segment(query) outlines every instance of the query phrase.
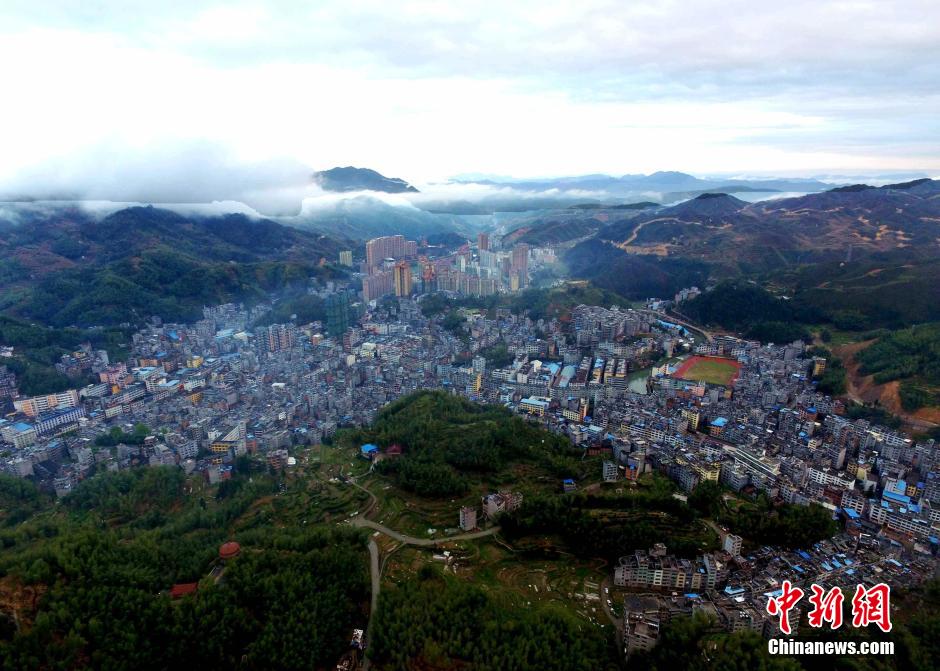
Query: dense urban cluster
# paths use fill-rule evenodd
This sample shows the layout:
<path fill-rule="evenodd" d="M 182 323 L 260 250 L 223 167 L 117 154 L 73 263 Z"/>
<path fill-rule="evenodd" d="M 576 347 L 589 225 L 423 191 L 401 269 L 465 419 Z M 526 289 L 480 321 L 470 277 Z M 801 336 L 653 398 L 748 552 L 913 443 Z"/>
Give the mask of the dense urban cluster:
<path fill-rule="evenodd" d="M 525 287 L 531 250 L 492 251 L 483 234 L 476 248 L 433 260 L 417 260 L 424 272 L 420 284 L 411 279 L 415 244 L 395 237 L 370 241 L 361 273 L 346 281 L 314 282 L 306 291 L 324 304 L 324 320 L 259 325 L 277 304 L 211 306 L 196 323 L 166 323 L 156 316 L 131 337 L 129 358 L 117 361 L 87 345 L 61 359 L 57 369 L 69 377 L 97 382 L 51 395 L 18 397 L 11 374 L 0 371 L 0 382 L 13 409 L 0 423 L 2 469 L 64 497 L 92 473 L 150 466 L 175 466 L 215 483 L 231 478 L 235 459 L 244 454 L 262 455 L 273 470 L 291 465 L 293 446 L 329 442 L 338 428 L 370 426 L 380 408 L 398 398 L 421 389 L 442 389 L 474 401 L 506 407 L 602 459 L 602 481 L 625 483 L 656 472 L 672 479 L 687 496 L 704 486 L 794 506 L 819 506 L 826 519 L 839 519 L 845 531 L 803 547 L 774 536 L 775 530 L 728 515 L 718 516 L 721 550 L 692 559 L 672 556 L 664 544 L 621 558 L 612 571 L 613 584 L 647 595 L 627 600 L 623 618 L 625 651 L 647 650 L 657 642 L 660 625 L 678 613 L 708 612 L 729 631 L 743 629 L 778 634 L 763 606 L 786 579 L 797 585 L 875 583 L 909 586 L 932 576 L 940 543 L 940 469 L 933 440 L 917 442 L 896 430 L 845 416 L 845 406 L 815 388 L 828 362 L 801 342 L 769 344 L 691 330 L 660 313 L 669 301 L 652 300 L 644 309 L 577 305 L 562 317 L 534 319 L 506 308 L 458 308 L 426 314 L 421 307 L 429 292 L 480 296 Z M 460 508 L 458 525 L 466 531 L 496 516 L 513 494 L 486 496 L 482 509 Z M 560 477 L 559 492 L 575 492 L 578 481 Z M 675 296 L 675 303 L 699 293 L 694 287 Z M 342 252 L 341 262 L 352 264 L 351 253 Z"/>

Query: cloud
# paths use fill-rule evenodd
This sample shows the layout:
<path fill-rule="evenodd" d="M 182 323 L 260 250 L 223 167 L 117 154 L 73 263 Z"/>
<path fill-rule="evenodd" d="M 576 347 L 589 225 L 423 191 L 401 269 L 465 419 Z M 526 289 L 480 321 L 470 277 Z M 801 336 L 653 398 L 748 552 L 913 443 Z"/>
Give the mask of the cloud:
<path fill-rule="evenodd" d="M 293 159 L 274 159 L 262 161 L 240 161 L 221 146 L 206 142 L 192 142 L 175 146 L 143 147 L 129 153 L 124 147 L 108 143 L 96 145 L 53 162 L 37 164 L 16 173 L 0 186 L 0 198 L 8 200 L 22 198 L 189 204 L 217 201 L 239 201 L 264 212 L 275 213 L 296 211 L 303 197 L 312 191 L 310 169 Z"/>
<path fill-rule="evenodd" d="M 0 62 L 17 64 L 5 70 L 5 90 L 18 92 L 0 111 L 0 192 L 77 192 L 115 198 L 243 200 L 276 209 L 306 196 L 300 173 L 341 165 L 363 165 L 417 183 L 438 182 L 449 175 L 475 171 L 518 175 L 646 172 L 674 169 L 700 173 L 940 170 L 940 5 L 933 0 L 911 0 L 902 12 L 886 12 L 883 3 L 853 0 L 776 2 L 732 0 L 666 1 L 500 2 L 484 0 L 470 8 L 453 3 L 359 1 L 196 2 L 127 0 L 76 5 L 68 0 L 8 0 L 0 5 Z"/>

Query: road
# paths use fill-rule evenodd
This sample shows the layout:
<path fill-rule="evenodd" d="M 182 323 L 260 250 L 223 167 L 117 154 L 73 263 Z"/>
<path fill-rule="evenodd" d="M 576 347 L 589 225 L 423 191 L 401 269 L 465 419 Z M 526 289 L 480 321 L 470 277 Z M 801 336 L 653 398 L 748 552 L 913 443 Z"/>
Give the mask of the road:
<path fill-rule="evenodd" d="M 365 648 L 368 649 L 368 639 L 371 633 L 371 625 L 377 608 L 381 582 L 379 559 L 379 548 L 373 539 L 369 539 L 368 546 L 370 558 L 371 591 L 370 614 L 369 622 L 367 625 L 363 643 Z M 368 656 L 364 656 L 362 663 L 362 671 L 368 671 L 370 667 L 370 661 Z"/>
<path fill-rule="evenodd" d="M 607 602 L 610 596 L 607 590 L 609 589 L 610 578 L 608 574 L 600 584 L 599 588 L 599 592 L 602 608 L 605 614 L 615 628 L 616 637 L 618 645 L 622 647 L 623 641 L 623 620 L 615 616 Z"/>
<path fill-rule="evenodd" d="M 366 493 L 370 497 L 370 501 L 367 507 L 361 512 L 362 516 L 367 517 L 373 513 L 378 504 L 377 498 L 371 491 L 357 483 L 354 477 L 348 477 L 346 482 Z"/>
<path fill-rule="evenodd" d="M 493 527 L 484 531 L 461 534 L 440 539 L 422 539 L 402 534 L 371 520 L 366 517 L 374 513 L 378 504 L 377 498 L 371 491 L 349 478 L 347 482 L 368 494 L 370 498 L 370 502 L 361 515 L 349 520 L 349 524 L 355 527 L 372 529 L 405 544 L 425 547 L 437 545 L 442 542 L 469 540 L 490 536 L 499 531 L 499 527 Z M 381 585 L 381 575 L 380 550 L 374 539 L 370 538 L 368 544 L 370 559 L 371 597 L 369 622 L 366 627 L 364 646 L 368 651 L 368 638 L 371 632 L 371 627 L 377 608 Z M 370 661 L 367 652 L 362 661 L 362 671 L 368 671 L 370 667 Z"/>
<path fill-rule="evenodd" d="M 377 607 L 380 588 L 380 577 L 379 554 L 379 549 L 374 540 L 370 539 L 368 545 L 370 557 L 371 589 L 371 611 L 373 615 Z"/>
<path fill-rule="evenodd" d="M 472 540 L 493 535 L 499 531 L 499 527 L 494 527 L 481 531 L 455 535 L 436 539 L 424 539 L 406 535 L 398 532 L 366 518 L 358 516 L 348 522 L 353 526 L 364 528 L 369 528 L 384 534 L 400 542 L 410 545 L 428 547 L 447 542 L 466 540 Z"/>
<path fill-rule="evenodd" d="M 660 222 L 673 222 L 687 225 L 702 226 L 702 222 L 686 221 L 673 217 L 662 217 L 642 222 L 635 226 L 631 234 L 623 242 L 615 243 L 618 247 L 626 247 L 632 244 L 638 236 L 640 231 L 647 225 Z"/>
<path fill-rule="evenodd" d="M 704 336 L 708 342 L 712 342 L 714 338 L 712 333 L 704 329 L 700 326 L 695 325 L 675 315 L 660 312 L 653 310 L 639 310 L 642 312 L 647 312 L 666 322 L 677 324 L 683 326 L 689 330 L 697 332 Z"/>

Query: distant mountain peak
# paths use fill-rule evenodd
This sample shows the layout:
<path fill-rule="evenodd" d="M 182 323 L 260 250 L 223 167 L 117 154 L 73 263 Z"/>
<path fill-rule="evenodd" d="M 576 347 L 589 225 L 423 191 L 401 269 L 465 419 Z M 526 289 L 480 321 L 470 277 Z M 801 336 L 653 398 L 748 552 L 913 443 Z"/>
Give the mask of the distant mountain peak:
<path fill-rule="evenodd" d="M 694 198 L 668 208 L 664 211 L 672 215 L 714 218 L 726 217 L 736 214 L 747 207 L 748 203 L 726 193 L 718 192 L 709 192 L 698 195 Z"/>
<path fill-rule="evenodd" d="M 831 193 L 853 193 L 865 191 L 877 188 L 866 184 L 855 184 L 833 188 L 828 191 Z"/>
<path fill-rule="evenodd" d="M 366 168 L 359 168 L 352 166 L 336 167 L 331 169 L 314 173 L 313 180 L 324 190 L 333 192 L 372 191 L 391 193 L 418 192 L 416 188 L 400 178 L 387 177 L 376 171 Z"/>
<path fill-rule="evenodd" d="M 904 190 L 911 189 L 918 186 L 930 184 L 934 181 L 929 178 L 921 178 L 910 181 L 892 184 L 886 184 L 883 188 L 887 189 Z"/>
<path fill-rule="evenodd" d="M 697 196 L 694 200 L 708 200 L 718 198 L 731 198 L 735 200 L 739 200 L 726 193 L 718 192 L 709 192 L 707 193 L 703 193 Z"/>

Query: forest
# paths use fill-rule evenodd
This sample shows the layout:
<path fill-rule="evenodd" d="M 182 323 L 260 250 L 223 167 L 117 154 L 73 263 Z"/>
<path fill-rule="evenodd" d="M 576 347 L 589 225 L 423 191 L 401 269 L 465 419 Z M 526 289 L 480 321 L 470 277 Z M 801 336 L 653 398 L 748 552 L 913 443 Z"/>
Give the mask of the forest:
<path fill-rule="evenodd" d="M 847 387 L 846 372 L 843 361 L 826 348 L 817 346 L 809 348 L 806 353 L 808 357 L 818 356 L 826 359 L 826 367 L 822 374 L 815 379 L 817 384 L 816 388 L 820 392 L 832 396 L 844 394 Z"/>
<path fill-rule="evenodd" d="M 383 460 L 376 467 L 377 472 L 393 477 L 398 486 L 422 496 L 438 498 L 460 495 L 468 491 L 472 477 L 499 474 L 511 462 L 537 462 L 560 477 L 577 472 L 581 452 L 564 439 L 527 422 L 501 407 L 475 404 L 465 399 L 437 391 L 424 391 L 415 393 L 391 403 L 381 410 L 370 428 L 350 432 L 349 439 L 357 444 L 374 443 L 383 448 L 395 444 L 402 446 L 404 455 L 393 460 Z"/>
<path fill-rule="evenodd" d="M 759 286 L 750 283 L 725 281 L 691 300 L 681 304 L 679 310 L 683 315 L 696 322 L 707 325 L 715 325 L 742 333 L 746 337 L 768 342 L 784 343 L 799 339 L 808 339 L 808 332 L 803 324 L 819 321 L 820 317 L 814 310 L 780 299 Z"/>
<path fill-rule="evenodd" d="M 357 531 L 243 522 L 246 511 L 278 489 L 273 480 L 262 473 L 235 476 L 225 496 L 187 495 L 189 484 L 178 469 L 159 467 L 99 475 L 82 482 L 58 507 L 33 490 L 21 491 L 6 478 L 0 478 L 0 504 L 14 497 L 22 509 L 4 518 L 0 534 L 0 582 L 8 588 L 34 597 L 34 609 L 22 608 L 18 624 L 0 611 L 0 668 L 13 670 L 88 668 L 103 669 L 306 669 L 330 667 L 345 649 L 352 627 L 364 625 L 369 590 L 364 539 Z M 221 575 L 213 572 L 220 543 L 235 539 L 242 545 L 241 555 L 227 562 Z M 175 583 L 199 582 L 197 592 L 174 601 L 167 592 Z M 12 524 L 23 517 L 22 510 L 33 515 L 22 524 Z"/>
<path fill-rule="evenodd" d="M 695 285 L 704 287 L 709 274 L 709 266 L 701 261 L 675 257 L 659 257 L 628 254 L 611 244 L 595 238 L 577 244 L 563 255 L 562 259 L 569 269 L 572 277 L 590 280 L 595 286 L 631 300 L 643 300 L 651 296 L 666 297 L 674 295 L 681 288 Z"/>
<path fill-rule="evenodd" d="M 17 385 L 21 394 L 28 396 L 61 391 L 81 384 L 87 384 L 90 380 L 72 380 L 57 371 L 54 366 L 62 355 L 76 350 L 82 342 L 88 342 L 95 349 L 105 349 L 113 359 L 120 359 L 126 356 L 125 344 L 129 336 L 129 330 L 117 327 L 89 329 L 67 328 L 50 328 L 0 314 L 0 343 L 14 347 L 14 356 L 3 360 L 3 365 L 7 366 L 17 377 Z"/>
<path fill-rule="evenodd" d="M 724 490 L 716 483 L 707 481 L 698 485 L 686 503 L 674 498 L 675 485 L 658 475 L 647 488 L 619 493 L 575 493 L 563 496 L 529 496 L 518 510 L 501 515 L 500 522 L 504 536 L 511 541 L 535 535 L 558 535 L 572 553 L 584 557 L 601 557 L 611 561 L 639 549 L 647 549 L 657 542 L 665 541 L 671 554 L 690 558 L 715 549 L 716 538 L 702 531 L 698 517 L 711 518 L 754 544 L 801 548 L 834 535 L 839 529 L 828 512 L 817 506 L 771 505 L 768 499 L 759 497 L 755 502 L 739 501 L 734 508 L 726 507 L 721 497 Z"/>
<path fill-rule="evenodd" d="M 469 671 L 522 671 L 532 669 L 543 671 L 605 671 L 619 668 L 615 646 L 598 627 L 587 625 L 570 613 L 551 607 L 525 607 L 513 604 L 496 593 L 487 592 L 475 585 L 434 575 L 433 570 L 422 570 L 416 580 L 382 590 L 374 623 L 370 656 L 383 671 L 405 671 L 415 669 L 465 669 Z"/>
<path fill-rule="evenodd" d="M 776 545 L 791 549 L 806 548 L 823 539 L 829 538 L 839 532 L 839 526 L 828 510 L 815 504 L 807 506 L 786 504 L 775 505 L 762 491 L 752 500 L 739 500 L 730 506 L 721 498 L 725 490 L 718 483 L 707 481 L 699 484 L 689 497 L 689 505 L 701 514 L 710 517 L 736 534 L 756 545 Z"/>
<path fill-rule="evenodd" d="M 674 487 L 664 479 L 655 477 L 652 489 L 637 492 L 593 494 L 579 493 L 528 497 L 518 509 L 499 516 L 502 533 L 509 541 L 519 541 L 532 536 L 559 536 L 568 551 L 585 558 L 601 557 L 611 562 L 636 550 L 650 548 L 655 543 L 665 541 L 673 554 L 690 558 L 717 548 L 717 539 L 694 521 L 695 513 L 689 506 L 673 497 Z"/>
<path fill-rule="evenodd" d="M 913 411 L 923 406 L 940 404 L 940 338 L 940 323 L 929 323 L 885 334 L 855 356 L 860 365 L 860 373 L 872 376 L 875 383 L 880 384 L 902 379 L 899 392 L 904 410 Z"/>
<path fill-rule="evenodd" d="M 506 309 L 515 314 L 527 314 L 533 320 L 554 318 L 565 319 L 572 308 L 580 304 L 629 307 L 630 301 L 617 293 L 597 286 L 593 283 L 585 281 L 578 281 L 551 288 L 530 288 L 516 294 L 504 294 L 482 297 L 475 296 L 450 299 L 443 294 L 431 294 L 421 298 L 421 310 L 426 317 L 432 317 L 457 308 L 466 308 L 492 311 L 498 308 Z"/>

